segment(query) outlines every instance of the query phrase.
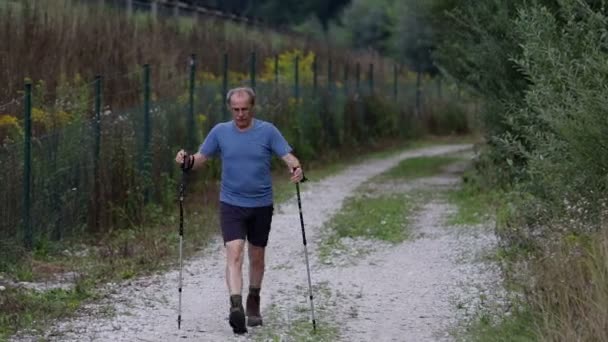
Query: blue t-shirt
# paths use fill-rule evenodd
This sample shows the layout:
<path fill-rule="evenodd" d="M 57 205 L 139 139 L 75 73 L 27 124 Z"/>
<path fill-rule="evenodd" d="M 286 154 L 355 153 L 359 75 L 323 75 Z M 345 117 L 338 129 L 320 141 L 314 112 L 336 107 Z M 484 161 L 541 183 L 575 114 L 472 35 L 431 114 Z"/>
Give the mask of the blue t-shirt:
<path fill-rule="evenodd" d="M 293 150 L 276 127 L 271 123 L 253 118 L 252 126 L 244 132 L 239 131 L 233 121 L 220 123 L 214 126 L 205 139 L 199 150 L 200 153 L 209 158 L 219 154 L 222 162 L 220 201 L 236 206 L 247 207 L 258 207 L 272 205 L 273 201 L 271 174 L 270 170 L 272 153 L 282 158 Z"/>

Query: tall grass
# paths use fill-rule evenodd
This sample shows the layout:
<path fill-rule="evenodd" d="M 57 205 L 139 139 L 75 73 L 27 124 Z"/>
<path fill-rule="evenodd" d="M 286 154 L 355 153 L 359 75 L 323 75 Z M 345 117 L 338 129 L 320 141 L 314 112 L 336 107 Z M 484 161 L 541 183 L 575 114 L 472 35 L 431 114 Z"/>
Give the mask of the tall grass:
<path fill-rule="evenodd" d="M 558 243 L 551 244 L 544 249 L 544 255 L 549 256 L 532 263 L 531 272 L 536 275 L 535 291 L 532 299 L 543 314 L 541 325 L 543 341 L 608 341 L 608 262 L 608 235 L 605 229 L 603 232 L 583 237 L 570 236 Z"/>
<path fill-rule="evenodd" d="M 148 12 L 137 12 L 129 18 L 126 11 L 109 7 L 85 5 L 73 0 L 26 0 L 21 2 L 5 1 L 0 5 L 0 33 L 3 43 L 0 47 L 0 77 L 3 81 L 0 91 L 0 99 L 11 99 L 22 89 L 23 81 L 26 77 L 47 82 L 50 100 L 64 75 L 69 79 L 78 74 L 90 81 L 97 73 L 107 77 L 106 96 L 117 101 L 132 101 L 137 99 L 137 92 L 130 94 L 116 94 L 138 88 L 136 77 L 126 77 L 134 72 L 141 64 L 162 65 L 164 69 L 156 71 L 153 88 L 161 95 L 173 91 L 174 87 L 161 86 L 176 73 L 185 69 L 191 52 L 197 54 L 202 70 L 221 75 L 224 52 L 229 52 L 229 66 L 231 71 L 245 73 L 249 70 L 248 58 L 251 52 L 256 51 L 258 70 L 262 68 L 264 60 L 282 51 L 296 49 L 314 52 L 323 63 L 331 57 L 335 66 L 352 63 L 360 62 L 363 66 L 373 62 L 378 65 L 376 78 L 382 76 L 388 62 L 379 56 L 368 53 L 355 53 L 343 49 L 329 50 L 328 46 L 299 36 L 287 37 L 262 28 L 241 27 L 235 23 L 208 18 L 195 19 L 188 17 L 177 18 L 153 17 Z M 343 71 L 336 67 L 334 71 L 334 80 Z"/>

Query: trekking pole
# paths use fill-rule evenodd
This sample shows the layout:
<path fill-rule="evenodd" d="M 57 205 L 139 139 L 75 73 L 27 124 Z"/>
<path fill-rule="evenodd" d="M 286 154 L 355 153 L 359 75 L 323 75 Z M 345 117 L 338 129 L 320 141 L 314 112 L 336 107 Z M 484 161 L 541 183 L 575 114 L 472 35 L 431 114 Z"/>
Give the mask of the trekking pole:
<path fill-rule="evenodd" d="M 308 280 L 309 290 L 309 294 L 311 310 L 311 315 L 313 327 L 313 331 L 317 332 L 316 331 L 316 322 L 314 312 L 313 296 L 311 280 L 309 262 L 307 248 L 307 244 L 305 232 L 303 216 L 302 211 L 299 181 L 296 185 L 297 197 L 299 212 L 301 227 L 304 248 Z M 307 181 L 306 177 L 303 177 L 302 182 Z"/>
<path fill-rule="evenodd" d="M 179 294 L 178 315 L 177 321 L 178 325 L 178 330 L 181 329 L 181 316 L 182 294 L 182 261 L 183 239 L 183 204 L 185 189 L 185 177 L 187 172 L 185 167 L 185 163 L 182 163 L 181 166 L 182 172 L 182 176 L 181 183 L 179 189 L 179 208 L 180 212 L 179 235 L 179 286 L 178 290 Z M 187 156 L 187 155 L 183 157 L 185 161 Z"/>

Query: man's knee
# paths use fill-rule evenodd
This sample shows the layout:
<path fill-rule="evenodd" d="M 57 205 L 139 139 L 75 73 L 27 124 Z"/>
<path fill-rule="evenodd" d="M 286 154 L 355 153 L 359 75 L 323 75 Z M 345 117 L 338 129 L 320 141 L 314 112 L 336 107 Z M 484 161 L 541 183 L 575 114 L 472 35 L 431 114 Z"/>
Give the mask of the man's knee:
<path fill-rule="evenodd" d="M 244 240 L 233 240 L 226 243 L 227 258 L 227 262 L 230 264 L 238 265 L 242 264 L 243 260 Z"/>

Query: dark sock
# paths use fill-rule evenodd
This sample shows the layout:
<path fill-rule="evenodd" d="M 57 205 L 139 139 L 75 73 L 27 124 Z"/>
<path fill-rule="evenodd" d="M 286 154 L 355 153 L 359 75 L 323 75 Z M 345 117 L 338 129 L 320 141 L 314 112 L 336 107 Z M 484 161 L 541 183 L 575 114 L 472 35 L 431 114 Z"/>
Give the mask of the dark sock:
<path fill-rule="evenodd" d="M 249 287 L 249 295 L 258 296 L 260 295 L 260 288 Z"/>
<path fill-rule="evenodd" d="M 242 305 L 242 296 L 240 295 L 231 295 L 230 298 L 231 307 L 234 308 L 240 308 Z"/>

